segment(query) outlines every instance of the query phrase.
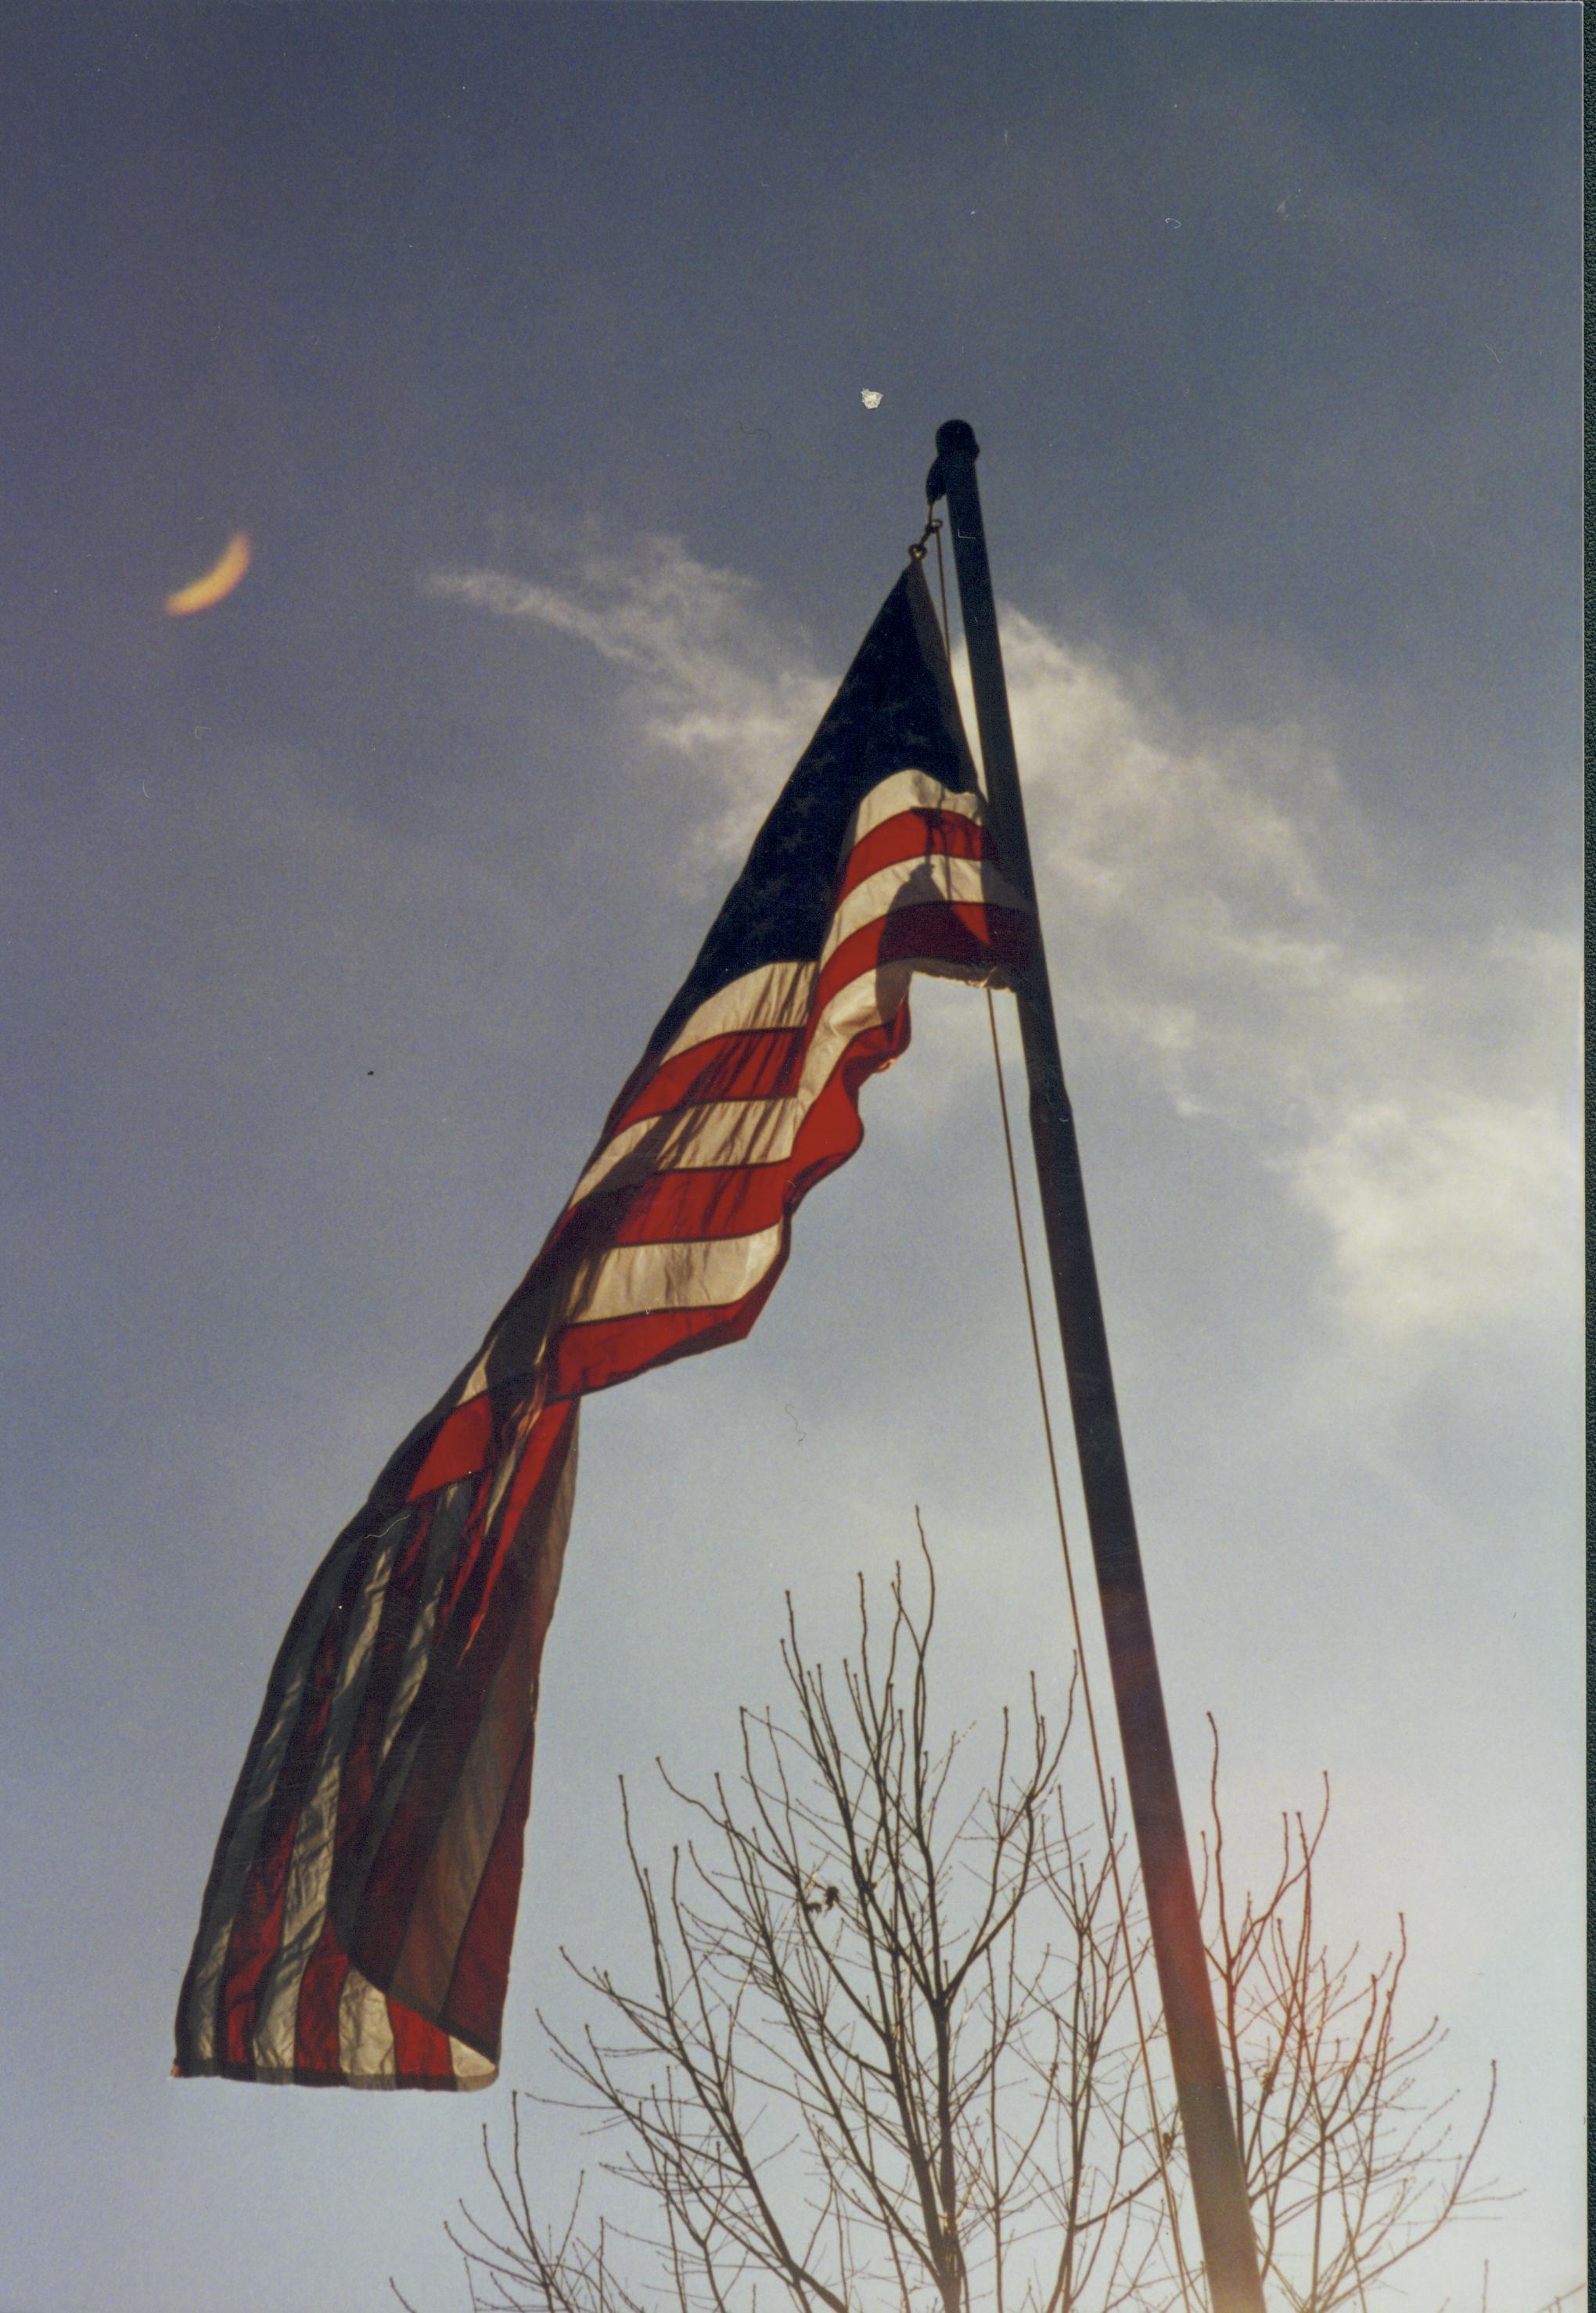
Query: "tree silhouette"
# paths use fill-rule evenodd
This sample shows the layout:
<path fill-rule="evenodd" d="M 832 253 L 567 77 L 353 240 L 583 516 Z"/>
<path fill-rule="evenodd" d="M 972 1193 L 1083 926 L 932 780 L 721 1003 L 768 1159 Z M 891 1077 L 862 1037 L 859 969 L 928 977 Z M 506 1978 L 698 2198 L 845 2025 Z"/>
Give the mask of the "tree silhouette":
<path fill-rule="evenodd" d="M 496 2212 L 451 2228 L 479 2313 L 755 2313 L 762 2293 L 796 2312 L 1099 2313 L 1205 2303 L 1178 2221 L 1184 2178 L 1172 2092 L 1148 2089 L 1161 2074 L 1153 1977 L 1144 1937 L 1120 1916 L 1117 1823 L 1072 1821 L 1063 1774 L 1074 1716 L 1050 1729 L 1033 1690 L 1017 1724 L 1005 1713 L 984 1774 L 973 1771 L 963 1738 L 933 1732 L 929 1661 L 937 1595 L 929 1552 L 920 1604 L 897 1573 L 880 1630 L 860 1580 L 858 1653 L 833 1678 L 804 1655 L 788 1599 L 785 1713 L 742 1711 L 736 1772 L 696 1794 L 665 1778 L 687 1831 L 662 1870 L 639 1853 L 623 1789 L 624 1834 L 652 1957 L 646 1982 L 624 1985 L 601 1966 L 572 1962 L 601 2018 L 574 2038 L 546 2028 L 579 2113 L 618 2141 L 603 2170 L 627 2190 L 625 2215 L 584 2222 L 584 2192 L 562 2224 L 535 2215 L 516 2099 L 506 2154 L 483 2143 Z M 1370 2303 L 1370 2292 L 1460 2212 L 1487 2197 L 1473 2176 L 1490 2108 L 1455 2142 L 1450 2099 L 1428 2085 L 1442 2031 L 1398 2022 L 1406 1936 L 1372 1970 L 1326 1954 L 1314 1924 L 1314 1877 L 1328 1813 L 1285 1819 L 1280 1868 L 1266 1896 L 1237 1895 L 1227 1877 L 1215 1741 L 1205 1852 L 1204 1919 L 1267 2291 L 1301 2313 Z"/>

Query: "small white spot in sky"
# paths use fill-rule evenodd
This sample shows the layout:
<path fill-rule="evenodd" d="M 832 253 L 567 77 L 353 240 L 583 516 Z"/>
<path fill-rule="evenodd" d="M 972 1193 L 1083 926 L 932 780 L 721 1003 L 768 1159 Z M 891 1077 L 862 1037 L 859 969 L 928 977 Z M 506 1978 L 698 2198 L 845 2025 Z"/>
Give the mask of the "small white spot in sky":
<path fill-rule="evenodd" d="M 861 398 L 865 409 L 873 410 L 880 406 L 883 398 L 881 391 L 866 388 L 862 390 Z"/>

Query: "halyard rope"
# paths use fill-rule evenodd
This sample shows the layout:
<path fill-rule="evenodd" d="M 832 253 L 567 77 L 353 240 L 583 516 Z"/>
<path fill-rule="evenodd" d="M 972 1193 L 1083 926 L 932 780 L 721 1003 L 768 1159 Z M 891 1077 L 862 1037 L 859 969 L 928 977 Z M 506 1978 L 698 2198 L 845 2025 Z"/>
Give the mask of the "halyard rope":
<path fill-rule="evenodd" d="M 1041 1349 L 993 992 L 989 986 L 985 989 L 1010 1192 L 1045 1443 L 1065 1570 L 1081 1686 L 1115 1893 L 1119 1930 L 1141 2061 L 1152 2115 L 1153 2144 L 1170 2221 L 1182 2304 L 1192 2313 L 1191 2290 L 1142 2007 L 1117 1844 L 1112 1834 L 1110 1799 L 1091 1686 Z M 943 643 L 951 666 L 945 567 L 941 538 L 942 525 L 928 509 L 926 529 L 911 553 L 923 559 L 927 536 L 935 542 Z"/>
<path fill-rule="evenodd" d="M 1108 1848 L 1137 2040 L 1152 2115 L 1153 2143 L 1168 2209 L 1183 2305 L 1190 2311 L 1189 2282 L 1141 2002 L 1116 1840 L 1111 1830 L 1110 1801 L 1087 1663 L 1039 1333 L 993 995 L 989 987 L 986 993 L 1007 1167 L 1036 1377 L 1087 1724 Z"/>

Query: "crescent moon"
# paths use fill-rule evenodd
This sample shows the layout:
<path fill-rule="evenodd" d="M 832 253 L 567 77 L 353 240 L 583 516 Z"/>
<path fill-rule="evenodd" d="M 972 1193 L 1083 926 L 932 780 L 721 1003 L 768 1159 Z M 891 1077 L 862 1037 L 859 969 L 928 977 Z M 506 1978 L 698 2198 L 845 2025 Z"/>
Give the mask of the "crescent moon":
<path fill-rule="evenodd" d="M 215 564 L 206 574 L 166 596 L 163 608 L 169 616 L 182 617 L 203 611 L 222 601 L 238 586 L 250 567 L 251 549 L 249 534 L 241 529 L 231 537 Z"/>

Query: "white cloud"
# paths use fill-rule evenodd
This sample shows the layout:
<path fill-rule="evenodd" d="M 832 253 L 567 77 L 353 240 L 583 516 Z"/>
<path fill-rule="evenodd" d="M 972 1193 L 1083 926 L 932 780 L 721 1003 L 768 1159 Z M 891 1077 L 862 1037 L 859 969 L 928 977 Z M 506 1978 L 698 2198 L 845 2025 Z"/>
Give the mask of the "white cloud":
<path fill-rule="evenodd" d="M 1232 1123 L 1329 1234 L 1326 1295 L 1355 1339 L 1404 1352 L 1572 1296 L 1577 1162 L 1568 1106 L 1579 972 L 1574 938 L 1515 925 L 1501 894 L 1419 891 L 1379 854 L 1350 809 L 1327 736 L 1297 726 L 1202 732 L 1178 719 L 1146 679 L 1077 652 L 1011 610 L 1004 626 L 1017 743 L 1025 766 L 1056 986 L 1078 1033 L 1111 1040 L 1157 1071 L 1178 1110 Z"/>
<path fill-rule="evenodd" d="M 1352 1349 L 1380 1352 L 1384 1386 L 1444 1341 L 1569 1297 L 1577 1168 L 1567 1100 L 1578 981 L 1574 937 L 1524 926 L 1490 889 L 1436 894 L 1380 853 L 1348 802 L 1329 734 L 1307 725 L 1206 726 L 1171 704 L 1150 673 L 1082 650 L 1012 607 L 1004 612 L 1005 657 L 1057 1000 L 1073 1051 L 1087 1045 L 1149 1071 L 1178 1113 L 1217 1121 L 1325 1231 L 1324 1302 Z M 441 573 L 427 583 L 434 593 L 583 639 L 621 672 L 640 751 L 662 750 L 693 767 L 703 805 L 678 866 L 697 880 L 734 864 L 835 686 L 802 642 L 762 610 L 751 584 L 655 539 L 627 553 L 588 551 L 559 582 L 486 571 Z M 958 1046 L 974 1062 L 982 1042 L 972 1032 Z"/>
<path fill-rule="evenodd" d="M 691 763 L 701 783 L 703 814 L 690 839 L 686 864 L 690 873 L 740 860 L 786 772 L 822 714 L 835 683 L 817 668 L 800 641 L 762 612 L 752 581 L 699 563 L 672 541 L 650 538 L 625 555 L 592 547 L 579 555 L 561 585 L 488 569 L 438 572 L 426 579 L 428 592 L 583 640 L 622 672 L 641 741 Z"/>
<path fill-rule="evenodd" d="M 1562 1223 L 1569 1173 L 1555 1102 L 1486 1096 L 1474 1090 L 1431 1084 L 1415 1096 L 1366 1097 L 1351 1103 L 1337 1124 L 1299 1150 L 1289 1166 L 1294 1193 L 1329 1227 L 1333 1246 L 1333 1291 L 1358 1329 L 1406 1336 L 1431 1330 L 1453 1331 L 1513 1312 L 1534 1283 L 1557 1290 L 1569 1247 Z"/>

